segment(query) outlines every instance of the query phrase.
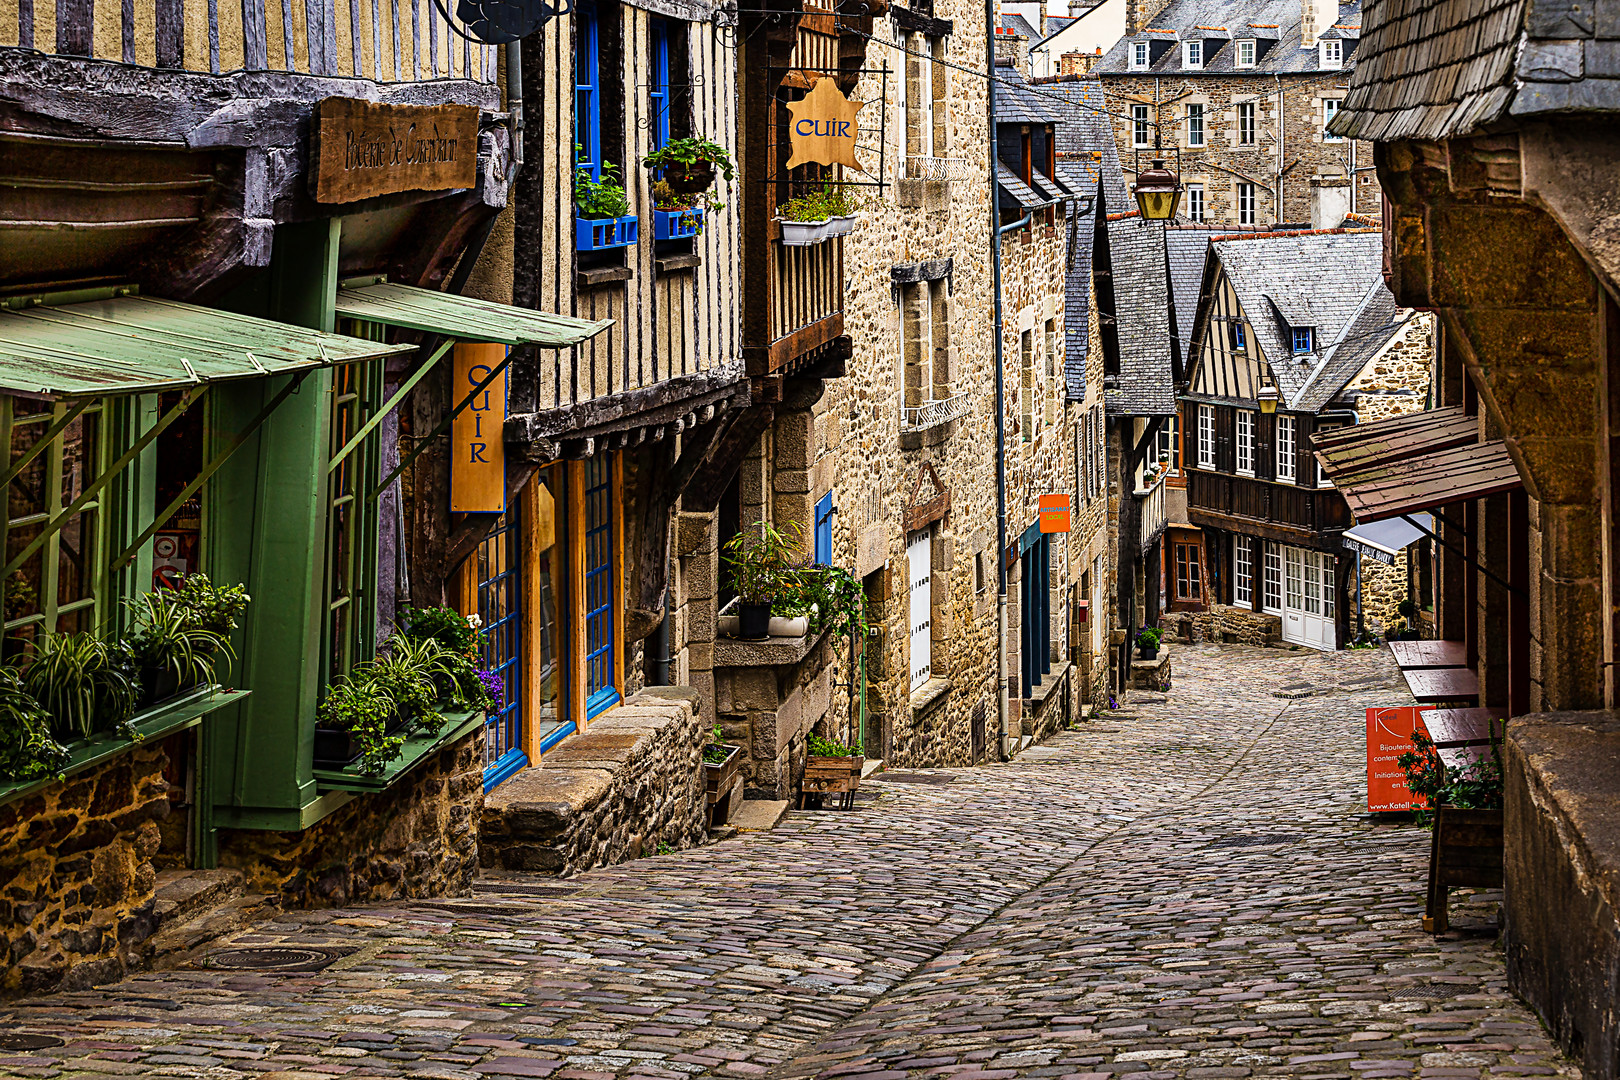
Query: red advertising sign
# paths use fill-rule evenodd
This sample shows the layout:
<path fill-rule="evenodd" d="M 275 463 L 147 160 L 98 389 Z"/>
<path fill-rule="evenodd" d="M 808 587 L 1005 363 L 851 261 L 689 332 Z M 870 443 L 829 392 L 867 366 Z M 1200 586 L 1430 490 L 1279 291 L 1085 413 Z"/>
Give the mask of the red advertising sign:
<path fill-rule="evenodd" d="M 1427 706 L 1397 706 L 1366 709 L 1368 798 L 1369 812 L 1411 811 L 1415 797 L 1407 790 L 1405 776 L 1396 760 L 1403 754 L 1416 748 L 1411 740 L 1415 731 L 1428 733 L 1420 716 Z"/>

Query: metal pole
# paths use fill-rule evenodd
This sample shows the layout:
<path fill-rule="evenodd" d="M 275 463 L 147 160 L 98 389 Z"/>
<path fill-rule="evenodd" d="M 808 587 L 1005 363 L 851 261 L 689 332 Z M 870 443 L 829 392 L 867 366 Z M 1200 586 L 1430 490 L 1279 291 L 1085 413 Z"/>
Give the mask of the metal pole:
<path fill-rule="evenodd" d="M 996 43 L 995 0 L 985 0 L 989 187 L 989 214 L 993 296 L 994 375 L 998 560 L 998 594 L 996 651 L 998 676 L 998 739 L 1000 760 L 1011 760 L 1010 706 L 1007 646 L 1008 620 L 1007 569 L 1007 523 L 1005 401 L 1001 250 L 997 177 L 999 157 L 996 112 Z"/>

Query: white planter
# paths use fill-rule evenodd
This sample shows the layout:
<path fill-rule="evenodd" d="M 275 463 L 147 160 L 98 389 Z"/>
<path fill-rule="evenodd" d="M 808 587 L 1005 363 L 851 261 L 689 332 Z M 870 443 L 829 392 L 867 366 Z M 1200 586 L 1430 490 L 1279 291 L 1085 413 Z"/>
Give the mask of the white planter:
<path fill-rule="evenodd" d="M 784 617 L 772 616 L 769 620 L 767 634 L 772 637 L 803 637 L 809 632 L 810 616 Z M 717 617 L 716 633 L 721 637 L 737 638 L 740 628 L 740 616 L 734 613 L 737 608 L 737 601 L 732 600 Z"/>
<path fill-rule="evenodd" d="M 850 234 L 861 216 L 857 214 L 832 217 L 827 223 L 829 228 L 826 234 L 827 238 L 841 237 Z"/>
<path fill-rule="evenodd" d="M 779 219 L 782 233 L 782 244 L 789 246 L 809 246 L 823 241 L 829 238 L 828 229 L 832 220 L 817 222 L 799 222 Z"/>

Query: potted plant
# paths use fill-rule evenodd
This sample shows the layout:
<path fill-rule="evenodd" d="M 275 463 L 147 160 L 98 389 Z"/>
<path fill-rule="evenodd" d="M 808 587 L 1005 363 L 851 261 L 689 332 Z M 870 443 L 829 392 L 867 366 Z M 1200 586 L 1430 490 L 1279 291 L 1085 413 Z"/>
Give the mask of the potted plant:
<path fill-rule="evenodd" d="M 702 233 L 706 212 L 722 209 L 724 205 L 711 197 L 707 192 L 695 195 L 684 195 L 674 192 L 665 181 L 659 180 L 652 185 L 654 238 L 659 241 L 686 239 Z"/>
<path fill-rule="evenodd" d="M 169 699 L 186 690 L 215 681 L 215 657 L 222 652 L 232 656 L 228 638 L 223 634 L 194 623 L 188 609 L 180 605 L 175 591 L 165 588 L 152 591 L 129 603 L 133 625 L 128 641 L 139 672 L 140 703 L 143 707 Z M 214 625 L 222 625 L 216 617 Z"/>
<path fill-rule="evenodd" d="M 576 247 L 580 250 L 601 250 L 631 246 L 639 239 L 638 219 L 632 214 L 625 189 L 618 180 L 617 167 L 610 163 L 602 163 L 599 176 L 584 168 L 575 169 L 574 198 L 577 210 L 576 229 Z"/>
<path fill-rule="evenodd" d="M 842 185 L 823 184 L 822 190 L 795 197 L 778 207 L 777 214 L 782 234 L 782 243 L 791 246 L 806 246 L 850 233 L 858 217 L 856 203 L 845 191 Z"/>
<path fill-rule="evenodd" d="M 1487 753 L 1448 767 L 1425 731 L 1419 730 L 1412 734 L 1414 749 L 1397 757 L 1397 765 L 1404 771 L 1418 821 L 1433 826 L 1426 906 L 1423 929 L 1437 934 L 1448 930 L 1447 898 L 1452 886 L 1501 887 L 1504 857 L 1503 772 L 1494 733 Z M 1504 721 L 1495 720 L 1489 722 L 1493 734 Z"/>
<path fill-rule="evenodd" d="M 713 808 L 730 793 L 741 765 L 741 747 L 725 743 L 722 727 L 716 723 L 711 731 L 710 742 L 703 748 L 702 757 L 705 780 L 706 801 L 711 811 L 711 826 L 725 824 L 724 820 L 712 820 Z"/>
<path fill-rule="evenodd" d="M 746 639 L 760 640 L 769 636 L 773 602 L 782 594 L 791 594 L 800 587 L 795 564 L 801 546 L 802 526 L 792 521 L 785 533 L 768 522 L 759 521 L 751 528 L 739 533 L 725 544 L 725 560 L 730 567 L 734 586 L 739 596 L 739 636 Z"/>
<path fill-rule="evenodd" d="M 23 689 L 51 716 L 51 733 L 61 741 L 87 740 L 97 734 L 121 729 L 131 736 L 127 726 L 140 694 L 139 671 L 130 647 L 121 641 L 106 641 L 89 633 L 49 634 L 38 644 L 36 654 L 23 676 Z"/>
<path fill-rule="evenodd" d="M 724 146 L 702 137 L 685 137 L 669 141 L 643 158 L 643 166 L 659 173 L 663 181 L 677 194 L 694 195 L 713 186 L 717 168 L 729 182 L 735 176 L 733 160 Z"/>
<path fill-rule="evenodd" d="M 800 788 L 800 807 L 804 806 L 809 798 L 818 799 L 829 793 L 842 793 L 841 808 L 846 809 L 853 807 L 853 795 L 858 786 L 864 764 L 864 756 L 852 748 L 838 741 L 825 738 L 812 733 L 808 736 L 806 762 Z"/>
<path fill-rule="evenodd" d="M 1163 632 L 1159 627 L 1148 627 L 1140 631 L 1136 639 L 1138 658 L 1146 660 L 1152 660 L 1156 659 Z"/>
<path fill-rule="evenodd" d="M 378 775 L 401 753 L 404 736 L 388 733 L 386 729 L 395 705 L 370 678 L 371 669 L 359 664 L 355 670 L 333 682 L 317 709 L 317 726 L 315 732 L 314 761 L 317 768 L 342 768 L 357 761 L 362 772 Z"/>
<path fill-rule="evenodd" d="M 51 716 L 27 693 L 19 676 L 9 668 L 0 667 L 0 782 L 30 781 L 59 775 L 69 762 L 69 751 L 51 733 Z"/>
<path fill-rule="evenodd" d="M 182 576 L 178 588 L 169 591 L 170 602 L 182 612 L 188 624 L 228 639 L 230 633 L 237 628 L 237 620 L 251 600 L 243 585 L 216 586 L 205 573 L 193 573 Z"/>

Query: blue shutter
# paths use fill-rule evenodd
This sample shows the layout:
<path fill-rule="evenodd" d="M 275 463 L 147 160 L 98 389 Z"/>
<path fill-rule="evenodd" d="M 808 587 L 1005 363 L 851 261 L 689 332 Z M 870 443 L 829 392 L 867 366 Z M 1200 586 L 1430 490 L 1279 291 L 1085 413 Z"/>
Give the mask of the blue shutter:
<path fill-rule="evenodd" d="M 594 180 L 601 179 L 602 149 L 600 114 L 599 41 L 597 11 L 593 4 L 579 4 L 575 10 L 575 125 L 576 165 L 589 171 Z"/>
<path fill-rule="evenodd" d="M 814 562 L 819 565 L 832 565 L 832 530 L 831 519 L 833 511 L 833 497 L 830 491 L 815 505 L 814 522 Z"/>
<path fill-rule="evenodd" d="M 651 84 L 649 92 L 651 119 L 651 146 L 654 150 L 664 147 L 670 140 L 670 105 L 671 97 L 669 43 L 669 24 L 661 19 L 652 19 L 651 24 Z"/>

